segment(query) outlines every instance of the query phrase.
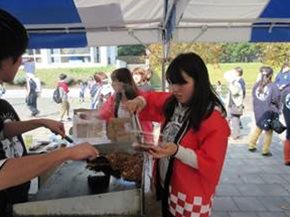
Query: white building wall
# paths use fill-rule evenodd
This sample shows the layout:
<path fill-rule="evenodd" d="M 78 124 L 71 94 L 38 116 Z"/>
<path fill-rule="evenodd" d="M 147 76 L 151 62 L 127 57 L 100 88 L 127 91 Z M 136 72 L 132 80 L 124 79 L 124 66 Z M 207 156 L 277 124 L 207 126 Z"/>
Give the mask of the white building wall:
<path fill-rule="evenodd" d="M 110 64 L 115 65 L 116 61 L 117 51 L 117 46 L 106 47 L 102 46 L 97 48 L 96 47 L 92 47 L 89 49 L 87 54 L 82 53 L 82 54 L 73 53 L 71 57 L 79 57 L 81 60 L 77 61 L 62 62 L 63 57 L 70 58 L 70 55 L 71 54 L 61 54 L 61 49 L 53 49 L 53 51 L 50 49 L 41 49 L 39 54 L 37 56 L 36 66 L 41 68 L 60 67 L 83 67 L 106 66 Z M 24 58 L 29 57 L 33 57 L 36 61 L 34 49 L 33 52 L 29 52 L 31 55 L 24 55 Z M 86 57 L 83 56 L 86 55 Z"/>

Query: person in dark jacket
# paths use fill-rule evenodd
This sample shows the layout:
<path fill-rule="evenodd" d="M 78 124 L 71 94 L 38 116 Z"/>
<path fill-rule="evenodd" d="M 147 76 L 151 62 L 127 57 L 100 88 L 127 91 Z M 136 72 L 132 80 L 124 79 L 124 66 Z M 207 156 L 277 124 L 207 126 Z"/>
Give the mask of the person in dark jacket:
<path fill-rule="evenodd" d="M 282 97 L 282 101 L 283 109 L 282 108 L 284 118 L 286 125 L 286 138 L 284 142 L 284 161 L 285 165 L 290 165 L 290 72 L 289 68 L 288 63 L 286 63 L 282 66 L 281 70 L 276 77 L 275 82 L 279 89 L 281 93 Z"/>
<path fill-rule="evenodd" d="M 260 72 L 262 76 L 260 80 L 254 85 L 252 93 L 253 99 L 253 104 L 256 126 L 251 135 L 250 140 L 248 146 L 249 151 L 253 152 L 256 151 L 257 142 L 259 137 L 263 131 L 265 131 L 264 144 L 263 143 L 262 156 L 272 156 L 272 153 L 270 151 L 270 146 L 272 141 L 272 137 L 273 131 L 270 126 L 270 121 L 272 117 L 273 112 L 278 114 L 280 110 L 281 95 L 276 85 L 272 82 L 273 70 L 271 67 L 265 66 L 260 67 Z"/>

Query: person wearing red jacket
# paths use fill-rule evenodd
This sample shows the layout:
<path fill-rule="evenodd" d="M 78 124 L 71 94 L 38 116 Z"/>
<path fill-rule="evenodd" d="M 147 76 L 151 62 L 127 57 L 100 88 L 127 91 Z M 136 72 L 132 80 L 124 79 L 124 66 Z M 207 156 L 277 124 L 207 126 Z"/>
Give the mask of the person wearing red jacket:
<path fill-rule="evenodd" d="M 113 71 L 111 75 L 112 82 L 112 86 L 115 92 L 112 96 L 110 96 L 106 102 L 102 106 L 98 112 L 98 118 L 104 119 L 108 121 L 112 118 L 127 118 L 131 116 L 131 115 L 126 109 L 124 105 L 126 101 L 134 98 L 139 95 L 141 95 L 145 92 L 138 90 L 137 86 L 129 69 L 125 68 L 120 68 Z M 151 134 L 153 129 L 151 121 L 141 121 L 142 130 Z"/>
<path fill-rule="evenodd" d="M 67 75 L 62 73 L 59 76 L 58 86 L 59 88 L 61 99 L 60 116 L 60 121 L 63 121 L 63 119 L 66 113 L 67 119 L 69 122 L 71 119 L 69 115 L 70 105 L 69 100 L 68 102 L 68 97 L 69 89 L 68 84 L 66 80 L 67 79 Z"/>
<path fill-rule="evenodd" d="M 162 217 L 179 217 L 184 216 L 209 217 L 211 213 L 212 202 L 221 173 L 226 154 L 228 139 L 230 131 L 226 118 L 226 111 L 218 96 L 214 92 L 210 83 L 207 69 L 203 60 L 196 53 L 185 53 L 178 56 L 172 61 L 167 70 L 166 76 L 171 92 L 150 92 L 136 98 L 127 102 L 127 109 L 132 112 L 140 112 L 143 118 L 152 121 L 162 122 L 161 134 L 163 134 L 162 141 L 158 146 L 154 146 L 147 151 L 155 158 L 159 159 L 156 164 L 156 184 L 157 196 L 162 199 Z"/>

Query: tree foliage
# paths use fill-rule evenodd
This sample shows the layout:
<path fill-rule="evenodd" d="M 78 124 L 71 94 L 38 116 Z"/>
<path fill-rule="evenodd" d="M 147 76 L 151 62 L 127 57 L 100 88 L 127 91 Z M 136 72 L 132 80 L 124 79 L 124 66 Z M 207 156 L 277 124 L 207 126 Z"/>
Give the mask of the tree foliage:
<path fill-rule="evenodd" d="M 274 68 L 278 68 L 285 62 L 289 62 L 290 50 L 290 43 L 259 43 L 258 46 L 259 46 L 260 54 L 260 61 L 264 64 L 266 64 Z"/>
<path fill-rule="evenodd" d="M 210 63 L 215 65 L 218 66 L 219 60 L 219 58 L 223 51 L 223 47 L 221 43 L 196 43 L 192 44 L 182 43 L 172 43 L 170 46 L 169 59 L 167 60 L 170 60 L 177 56 L 178 54 L 186 52 L 193 52 L 197 53 L 203 58 L 206 63 Z M 161 70 L 163 53 L 161 44 L 151 44 L 149 47 L 151 53 L 149 56 L 150 67 L 155 71 L 156 71 L 160 72 Z"/>
<path fill-rule="evenodd" d="M 196 43 L 192 44 L 184 43 L 172 43 L 170 49 L 169 60 L 181 53 L 188 52 L 195 52 L 199 54 L 204 60 L 208 64 L 213 64 L 217 68 L 219 68 L 219 63 L 252 62 L 260 62 L 266 65 L 268 65 L 276 69 L 281 66 L 284 62 L 288 62 L 290 54 L 290 43 Z M 155 71 L 161 71 L 162 57 L 162 45 L 158 44 L 153 44 L 149 46 L 152 53 L 149 57 L 151 68 Z"/>
<path fill-rule="evenodd" d="M 223 48 L 224 52 L 223 53 L 220 57 L 220 61 L 218 62 L 224 63 L 243 62 L 252 62 L 257 60 L 258 56 L 259 52 L 260 54 L 259 47 L 254 43 L 225 43 L 224 45 L 223 43 Z"/>
<path fill-rule="evenodd" d="M 137 56 L 144 55 L 145 53 L 145 49 L 143 45 L 121 45 L 123 46 L 118 46 L 118 56 Z"/>

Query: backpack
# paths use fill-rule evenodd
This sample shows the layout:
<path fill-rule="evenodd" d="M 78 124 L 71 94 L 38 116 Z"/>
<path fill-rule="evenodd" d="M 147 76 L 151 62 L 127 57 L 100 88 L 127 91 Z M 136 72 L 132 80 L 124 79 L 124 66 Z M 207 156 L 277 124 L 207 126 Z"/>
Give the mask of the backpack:
<path fill-rule="evenodd" d="M 57 87 L 53 92 L 53 101 L 57 103 L 58 104 L 62 102 L 62 99 L 61 99 L 59 87 Z"/>

